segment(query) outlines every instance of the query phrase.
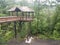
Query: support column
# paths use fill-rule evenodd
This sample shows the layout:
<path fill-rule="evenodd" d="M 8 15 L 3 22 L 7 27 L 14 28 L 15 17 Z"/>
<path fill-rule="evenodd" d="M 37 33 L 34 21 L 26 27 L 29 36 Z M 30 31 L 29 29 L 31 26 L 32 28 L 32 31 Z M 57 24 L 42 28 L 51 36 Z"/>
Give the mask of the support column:
<path fill-rule="evenodd" d="M 34 13 L 32 13 L 32 19 L 34 19 Z"/>
<path fill-rule="evenodd" d="M 14 26 L 15 38 L 17 37 L 17 33 L 16 26 L 16 22 L 14 22 Z"/>
<path fill-rule="evenodd" d="M 22 11 L 22 20 L 24 20 L 24 13 Z"/>

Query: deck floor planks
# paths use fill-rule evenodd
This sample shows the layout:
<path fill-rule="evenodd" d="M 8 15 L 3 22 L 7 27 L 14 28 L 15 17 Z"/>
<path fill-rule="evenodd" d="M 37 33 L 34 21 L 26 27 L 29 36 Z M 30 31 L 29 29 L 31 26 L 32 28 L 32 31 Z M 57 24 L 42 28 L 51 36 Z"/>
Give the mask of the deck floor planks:
<path fill-rule="evenodd" d="M 23 17 L 17 16 L 9 16 L 11 17 L 8 16 L 6 17 L 0 17 L 0 23 L 8 22 L 17 21 L 32 21 L 34 19 L 30 18 Z"/>

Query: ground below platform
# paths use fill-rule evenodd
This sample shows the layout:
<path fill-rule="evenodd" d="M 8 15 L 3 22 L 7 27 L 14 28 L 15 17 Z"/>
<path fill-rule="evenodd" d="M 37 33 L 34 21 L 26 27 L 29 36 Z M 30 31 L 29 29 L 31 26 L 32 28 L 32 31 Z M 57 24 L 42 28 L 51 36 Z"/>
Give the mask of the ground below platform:
<path fill-rule="evenodd" d="M 31 45 L 60 45 L 60 40 L 45 40 L 39 39 L 36 39 L 32 40 L 32 41 Z M 27 45 L 25 42 L 25 40 L 21 41 L 20 42 L 14 39 L 12 40 L 8 43 L 6 44 L 9 45 Z"/>

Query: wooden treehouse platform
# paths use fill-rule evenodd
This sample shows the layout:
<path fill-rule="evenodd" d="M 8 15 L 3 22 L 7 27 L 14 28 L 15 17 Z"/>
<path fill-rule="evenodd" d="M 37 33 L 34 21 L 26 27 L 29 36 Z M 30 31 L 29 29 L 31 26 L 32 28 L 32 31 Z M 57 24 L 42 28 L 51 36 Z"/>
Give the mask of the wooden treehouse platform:
<path fill-rule="evenodd" d="M 18 21 L 29 22 L 33 20 L 31 17 L 25 18 L 27 17 L 15 16 L 8 16 L 6 17 L 0 17 L 0 23 L 9 22 Z"/>

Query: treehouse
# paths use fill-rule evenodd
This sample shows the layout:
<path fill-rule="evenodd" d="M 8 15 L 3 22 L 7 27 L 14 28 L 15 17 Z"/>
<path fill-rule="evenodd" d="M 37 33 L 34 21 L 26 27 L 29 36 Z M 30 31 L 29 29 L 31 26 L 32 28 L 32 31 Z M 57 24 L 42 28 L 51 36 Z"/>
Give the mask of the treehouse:
<path fill-rule="evenodd" d="M 14 17 L 14 15 L 18 20 L 23 21 L 32 21 L 34 16 L 34 10 L 30 9 L 29 7 L 23 6 L 21 7 L 14 7 L 8 10 L 9 14 L 9 15 Z M 17 17 L 18 17 L 19 18 L 17 18 Z"/>
<path fill-rule="evenodd" d="M 23 21 L 27 22 L 28 21 L 32 21 L 34 16 L 34 10 L 30 9 L 29 7 L 23 6 L 21 7 L 14 7 L 8 10 L 9 14 L 7 17 L 0 17 L 0 23 L 8 22 L 15 21 Z"/>
<path fill-rule="evenodd" d="M 8 13 L 10 14 L 6 17 L 0 17 L 0 21 L 1 25 L 4 23 L 9 22 L 7 23 L 12 22 L 14 22 L 14 26 L 15 38 L 18 36 L 16 36 L 17 34 L 16 26 L 18 20 L 19 21 L 19 25 L 20 31 L 22 27 L 22 23 L 25 22 L 29 22 L 29 25 L 31 25 L 31 21 L 33 21 L 34 15 L 34 10 L 30 9 L 29 7 L 23 6 L 21 7 L 14 7 L 6 11 L 10 12 Z M 2 25 L 1 28 L 2 30 Z M 30 29 L 31 29 L 31 28 L 30 27 Z M 30 32 L 30 31 L 29 30 L 29 32 Z"/>

